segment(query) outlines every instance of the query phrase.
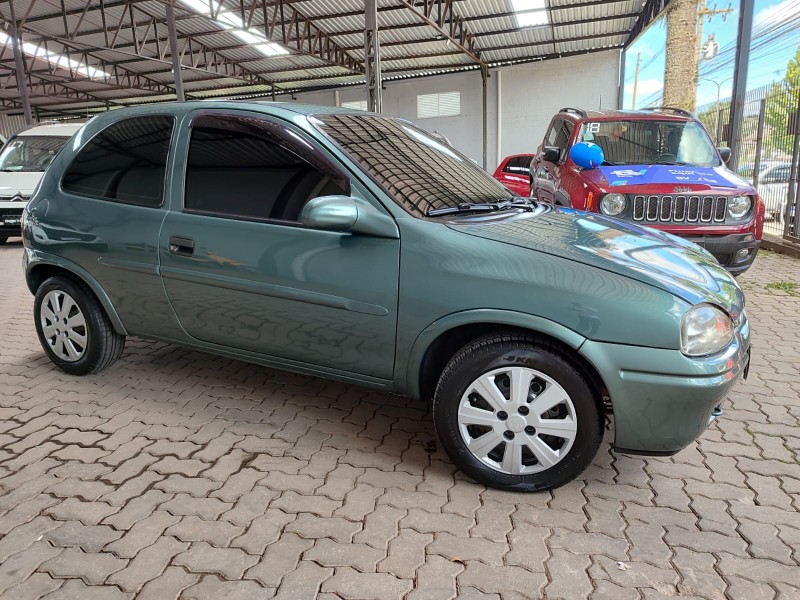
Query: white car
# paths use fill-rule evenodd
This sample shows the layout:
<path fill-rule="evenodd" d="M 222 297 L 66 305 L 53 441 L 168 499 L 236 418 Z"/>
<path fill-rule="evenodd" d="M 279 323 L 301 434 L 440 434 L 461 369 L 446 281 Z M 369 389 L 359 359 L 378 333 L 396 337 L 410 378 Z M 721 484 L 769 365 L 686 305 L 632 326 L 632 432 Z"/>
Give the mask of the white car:
<path fill-rule="evenodd" d="M 9 237 L 17 237 L 20 233 L 20 222 L 23 209 L 53 158 L 61 150 L 76 131 L 82 127 L 82 123 L 55 123 L 34 126 L 24 130 L 11 137 L 0 152 L 0 245 L 4 244 Z"/>
<path fill-rule="evenodd" d="M 791 163 L 786 161 L 762 162 L 757 189 L 759 196 L 765 205 L 767 218 L 771 218 L 779 223 L 783 221 L 786 210 L 791 169 Z"/>

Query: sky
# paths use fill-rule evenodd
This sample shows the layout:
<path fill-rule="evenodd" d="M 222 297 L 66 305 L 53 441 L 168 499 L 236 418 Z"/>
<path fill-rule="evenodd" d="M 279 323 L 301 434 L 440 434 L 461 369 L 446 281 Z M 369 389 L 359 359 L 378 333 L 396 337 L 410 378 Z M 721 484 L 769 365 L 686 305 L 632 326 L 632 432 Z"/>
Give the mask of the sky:
<path fill-rule="evenodd" d="M 800 44 L 800 0 L 755 0 L 753 36 L 748 74 L 748 89 L 754 89 L 784 78 L 787 62 L 794 56 Z M 739 16 L 739 1 L 707 0 L 707 8 L 726 9 L 731 8 L 733 12 L 704 19 L 702 36 L 704 43 L 711 32 L 720 46 L 720 55 L 701 64 L 697 98 L 697 107 L 716 102 L 718 92 L 721 99 L 729 98 L 732 90 L 734 60 Z M 625 82 L 624 107 L 630 109 L 637 56 L 640 61 L 636 107 L 655 105 L 660 102 L 663 88 L 666 38 L 666 20 L 663 16 L 641 35 L 625 54 Z"/>

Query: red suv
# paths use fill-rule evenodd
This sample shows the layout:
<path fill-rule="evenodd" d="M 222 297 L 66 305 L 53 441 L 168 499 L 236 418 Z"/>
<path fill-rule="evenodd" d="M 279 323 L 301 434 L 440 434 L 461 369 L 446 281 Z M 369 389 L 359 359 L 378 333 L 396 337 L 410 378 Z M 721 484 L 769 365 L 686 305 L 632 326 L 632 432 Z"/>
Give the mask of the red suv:
<path fill-rule="evenodd" d="M 526 198 L 530 193 L 530 164 L 535 155 L 529 154 L 518 154 L 506 157 L 498 166 L 493 175 L 493 177 L 515 193 Z"/>
<path fill-rule="evenodd" d="M 716 148 L 704 127 L 693 115 L 680 109 L 658 108 L 636 111 L 588 111 L 564 107 L 553 119 L 541 145 L 531 163 L 531 194 L 540 200 L 614 217 L 678 235 L 707 249 L 725 267 L 735 275 L 747 270 L 755 258 L 763 232 L 764 207 L 753 187 L 724 166 L 731 154 L 728 148 Z M 603 152 L 604 161 L 600 166 L 589 165 L 579 166 L 572 157 L 582 154 L 571 150 L 583 142 L 599 145 Z"/>

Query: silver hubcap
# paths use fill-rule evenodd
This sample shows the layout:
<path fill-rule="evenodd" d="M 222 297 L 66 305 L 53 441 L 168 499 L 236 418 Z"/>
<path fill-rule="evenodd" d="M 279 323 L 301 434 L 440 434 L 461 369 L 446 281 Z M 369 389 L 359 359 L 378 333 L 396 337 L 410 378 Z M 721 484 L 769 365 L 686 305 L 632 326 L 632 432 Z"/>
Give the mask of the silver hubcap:
<path fill-rule="evenodd" d="M 476 458 L 495 470 L 508 474 L 523 475 L 541 472 L 560 462 L 568 453 L 577 435 L 577 419 L 572 401 L 562 386 L 544 373 L 526 367 L 505 367 L 483 374 L 468 386 L 460 401 L 458 412 L 458 423 L 463 441 Z"/>
<path fill-rule="evenodd" d="M 40 308 L 40 318 L 43 335 L 51 351 L 62 360 L 72 362 L 79 360 L 85 354 L 87 343 L 87 333 L 85 317 L 73 298 L 65 292 L 58 290 L 53 290 L 46 294 Z"/>

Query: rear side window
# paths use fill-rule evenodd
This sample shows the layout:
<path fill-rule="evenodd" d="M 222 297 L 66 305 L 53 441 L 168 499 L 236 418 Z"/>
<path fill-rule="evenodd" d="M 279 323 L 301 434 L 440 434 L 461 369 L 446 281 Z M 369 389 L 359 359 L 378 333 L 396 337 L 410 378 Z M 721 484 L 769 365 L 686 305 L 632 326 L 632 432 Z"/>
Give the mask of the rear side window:
<path fill-rule="evenodd" d="M 77 155 L 63 176 L 62 187 L 65 191 L 94 198 L 153 207 L 160 206 L 163 201 L 166 164 L 175 120 L 168 116 L 148 116 L 127 119 L 113 124 L 91 139 Z"/>
<path fill-rule="evenodd" d="M 530 172 L 530 168 L 531 158 L 528 156 L 522 156 L 510 158 L 503 169 L 503 172 L 527 176 Z"/>

